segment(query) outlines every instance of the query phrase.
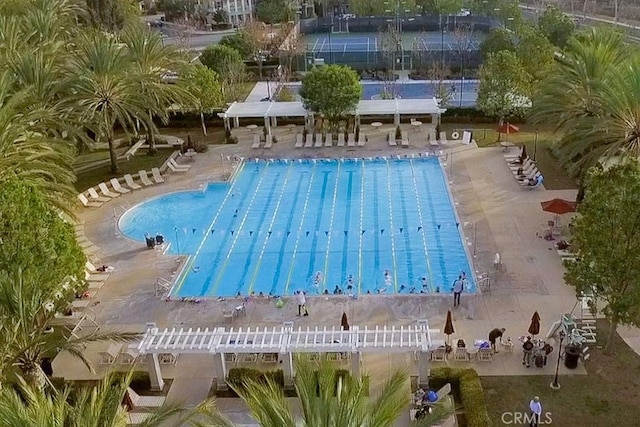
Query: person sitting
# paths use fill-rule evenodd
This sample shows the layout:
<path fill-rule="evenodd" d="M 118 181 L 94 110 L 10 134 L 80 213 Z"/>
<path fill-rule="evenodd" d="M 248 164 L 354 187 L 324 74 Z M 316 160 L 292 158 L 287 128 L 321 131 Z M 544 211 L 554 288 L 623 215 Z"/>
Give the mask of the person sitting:
<path fill-rule="evenodd" d="M 413 395 L 414 403 L 415 405 L 420 406 L 423 404 L 423 401 L 426 395 L 426 393 L 423 388 L 419 388 Z"/>
<path fill-rule="evenodd" d="M 561 240 L 561 241 L 557 243 L 557 249 L 561 250 L 565 250 L 569 248 L 570 244 L 566 241 L 565 240 Z"/>
<path fill-rule="evenodd" d="M 464 340 L 463 339 L 459 339 L 457 342 L 457 348 L 466 348 L 466 344 Z"/>

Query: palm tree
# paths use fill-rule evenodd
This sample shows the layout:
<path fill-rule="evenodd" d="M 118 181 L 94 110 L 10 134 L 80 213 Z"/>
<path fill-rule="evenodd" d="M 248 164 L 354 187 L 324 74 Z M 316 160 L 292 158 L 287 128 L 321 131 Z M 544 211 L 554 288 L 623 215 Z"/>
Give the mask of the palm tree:
<path fill-rule="evenodd" d="M 124 427 L 129 425 L 126 409 L 123 403 L 131 377 L 130 373 L 124 379 L 110 373 L 98 386 L 72 389 L 67 387 L 59 391 L 45 392 L 29 386 L 25 381 L 18 380 L 19 390 L 8 387 L 0 390 L 0 424 L 6 427 L 36 426 L 41 427 L 57 427 L 61 426 L 78 427 Z M 140 425 L 146 427 L 164 425 L 195 425 L 231 426 L 228 422 L 215 411 L 212 400 L 208 400 L 189 410 L 176 405 L 168 405 L 153 410 L 145 421 Z"/>
<path fill-rule="evenodd" d="M 382 387 L 378 396 L 370 399 L 368 395 L 368 383 L 365 379 L 342 374 L 336 367 L 327 362 L 314 363 L 304 356 L 298 356 L 295 360 L 297 374 L 294 381 L 295 388 L 302 410 L 302 420 L 297 420 L 292 409 L 287 402 L 281 387 L 271 380 L 261 381 L 248 380 L 240 386 L 232 386 L 234 390 L 247 404 L 254 418 L 264 427 L 293 427 L 300 426 L 327 427 L 379 427 L 392 426 L 398 418 L 406 409 L 410 392 L 407 375 L 401 371 L 395 371 Z M 452 412 L 438 408 L 432 416 L 421 421 L 420 425 L 431 425 L 437 421 L 436 417 L 440 420 Z"/>
<path fill-rule="evenodd" d="M 66 351 L 80 360 L 91 370 L 91 365 L 84 355 L 85 345 L 90 342 L 103 341 L 128 341 L 136 338 L 136 334 L 112 332 L 94 332 L 80 337 L 64 332 L 60 334 L 49 333 L 49 324 L 56 312 L 66 309 L 69 298 L 74 296 L 78 289 L 74 289 L 74 282 L 70 281 L 60 285 L 53 285 L 42 280 L 39 272 L 35 269 L 24 270 L 17 268 L 11 271 L 0 271 L 0 323 L 5 328 L 0 337 L 0 345 L 3 350 L 0 354 L 0 380 L 7 378 L 14 368 L 18 368 L 26 383 L 35 388 L 44 389 L 47 379 L 41 367 L 43 358 L 60 351 Z"/>
<path fill-rule="evenodd" d="M 96 32 L 85 32 L 76 38 L 76 49 L 71 55 L 67 71 L 72 78 L 73 93 L 70 97 L 78 109 L 82 112 L 81 119 L 86 122 L 86 126 L 94 132 L 98 139 L 108 143 L 111 163 L 111 170 L 114 174 L 119 172 L 115 141 L 115 125 L 119 126 L 126 134 L 136 134 L 138 121 L 148 130 L 154 127 L 148 108 L 156 106 L 154 100 L 149 98 L 148 92 L 141 92 L 140 87 L 154 84 L 153 77 L 135 72 L 127 48 L 118 42 L 115 37 Z"/>
<path fill-rule="evenodd" d="M 170 84 L 165 80 L 167 75 L 178 72 L 188 74 L 191 67 L 182 54 L 173 46 L 164 44 L 160 35 L 145 28 L 140 25 L 130 25 L 119 34 L 120 41 L 126 46 L 128 56 L 132 66 L 132 72 L 136 75 L 143 77 L 138 80 L 139 85 L 138 92 L 147 102 L 150 117 L 157 117 L 165 123 L 169 120 L 169 108 L 175 105 L 184 106 L 195 103 L 195 97 L 187 90 L 186 86 L 177 84 Z M 150 155 L 156 152 L 154 135 L 156 131 L 155 126 L 149 126 Z"/>
<path fill-rule="evenodd" d="M 622 65 L 629 63 L 629 57 L 636 56 L 625 43 L 622 34 L 610 30 L 593 29 L 572 39 L 561 57 L 557 58 L 558 65 L 553 74 L 541 82 L 533 98 L 533 105 L 529 115 L 533 122 L 552 126 L 555 132 L 560 138 L 558 150 L 570 171 L 582 176 L 588 167 L 600 158 L 603 145 L 596 127 L 596 122 L 602 119 L 606 120 L 612 112 L 611 97 L 620 87 L 620 82 L 614 82 L 620 75 Z M 609 128 L 608 123 L 603 129 Z"/>

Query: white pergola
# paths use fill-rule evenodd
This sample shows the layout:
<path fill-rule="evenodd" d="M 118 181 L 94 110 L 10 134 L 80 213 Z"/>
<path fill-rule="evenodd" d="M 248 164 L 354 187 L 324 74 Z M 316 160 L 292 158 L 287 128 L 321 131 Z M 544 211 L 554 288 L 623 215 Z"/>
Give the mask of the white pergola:
<path fill-rule="evenodd" d="M 441 332 L 437 329 L 430 329 L 426 320 L 420 320 L 416 325 L 363 327 L 353 326 L 348 330 L 332 328 L 294 328 L 293 322 L 285 322 L 281 327 L 232 328 L 228 330 L 222 327 L 211 328 L 172 328 L 160 329 L 150 322 L 142 339 L 136 347 L 140 355 L 146 355 L 152 387 L 160 389 L 164 387 L 158 354 L 212 354 L 216 359 L 216 376 L 223 379 L 227 377 L 227 370 L 225 354 L 252 354 L 277 353 L 283 364 L 285 382 L 290 385 L 294 376 L 293 353 L 345 353 L 351 355 L 351 369 L 353 375 L 360 375 L 360 354 L 366 352 L 416 352 L 419 356 L 419 379 L 428 380 L 430 351 L 444 343 L 432 340 L 432 334 Z"/>
<path fill-rule="evenodd" d="M 277 126 L 277 117 L 305 117 L 307 124 L 313 124 L 313 113 L 306 110 L 301 102 L 233 102 L 224 113 L 219 113 L 219 117 L 223 118 L 226 130 L 231 128 L 230 119 L 233 119 L 233 127 L 239 127 L 240 118 L 263 118 L 268 134 L 272 126 Z M 395 125 L 399 125 L 401 116 L 405 115 L 430 115 L 433 123 L 438 123 L 441 115 L 447 109 L 440 108 L 439 101 L 435 98 L 429 99 L 403 99 L 381 100 L 367 100 L 359 101 L 354 114 L 358 125 L 362 116 L 376 116 L 393 115 Z"/>

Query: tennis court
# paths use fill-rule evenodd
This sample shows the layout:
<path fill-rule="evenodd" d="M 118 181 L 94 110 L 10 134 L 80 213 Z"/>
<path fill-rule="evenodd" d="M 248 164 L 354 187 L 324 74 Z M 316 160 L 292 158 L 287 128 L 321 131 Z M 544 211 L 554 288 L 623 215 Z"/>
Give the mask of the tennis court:
<path fill-rule="evenodd" d="M 379 34 L 373 33 L 330 34 L 325 33 L 303 35 L 302 40 L 308 52 L 318 53 L 339 52 L 373 52 L 381 50 L 381 42 Z M 439 51 L 478 50 L 485 36 L 480 33 L 471 35 L 471 37 L 462 39 L 455 34 L 450 32 L 404 32 L 401 39 L 403 49 L 411 51 L 421 50 L 426 51 Z"/>

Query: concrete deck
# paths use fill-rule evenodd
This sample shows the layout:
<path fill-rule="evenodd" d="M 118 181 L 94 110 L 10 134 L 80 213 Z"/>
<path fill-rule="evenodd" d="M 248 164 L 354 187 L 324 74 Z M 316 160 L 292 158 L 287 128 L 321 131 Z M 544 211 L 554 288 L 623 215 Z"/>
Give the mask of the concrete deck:
<path fill-rule="evenodd" d="M 447 310 L 452 308 L 452 296 L 448 294 L 391 296 L 387 295 L 365 295 L 355 300 L 344 296 L 308 297 L 310 317 L 297 317 L 295 301 L 290 297 L 283 309 L 275 308 L 273 300 L 255 299 L 248 304 L 247 315 L 225 324 L 221 310 L 238 304 L 233 298 L 222 302 L 211 300 L 195 303 L 162 300 L 154 296 L 154 283 L 159 276 L 169 280 L 180 267 L 181 258 L 146 249 L 144 243 L 130 240 L 119 232 L 116 221 L 128 209 L 148 199 L 168 192 L 200 188 L 208 182 L 228 176 L 233 166 L 226 156 L 275 158 L 354 157 L 371 157 L 387 155 L 416 155 L 434 150 L 426 142 L 426 128 L 416 131 L 406 124 L 411 143 L 410 149 L 388 147 L 385 136 L 394 125 L 386 124 L 382 130 L 375 131 L 365 124 L 361 129 L 370 136 L 366 147 L 340 148 L 294 149 L 295 132 L 280 128 L 276 130 L 279 142 L 270 150 L 251 150 L 251 132 L 243 128 L 234 131 L 242 142 L 236 145 L 210 146 L 209 152 L 197 155 L 189 174 L 167 174 L 165 184 L 139 190 L 110 202 L 98 209 L 84 209 L 78 212 L 88 238 L 100 248 L 101 263 L 116 267 L 108 281 L 95 297 L 92 306 L 97 322 L 107 328 L 144 331 L 146 322 L 155 322 L 161 327 L 175 326 L 194 327 L 232 326 L 236 327 L 281 325 L 283 321 L 293 321 L 296 326 L 339 326 L 342 312 L 346 312 L 351 325 L 407 325 L 426 318 L 431 327 L 443 329 Z M 576 191 L 523 190 L 512 177 L 499 148 L 480 148 L 450 142 L 447 146 L 436 149 L 446 160 L 455 201 L 476 272 L 491 272 L 492 288 L 483 295 L 462 295 L 462 306 L 453 310 L 455 332 L 451 342 L 463 337 L 468 344 L 475 339 L 487 339 L 488 331 L 502 326 L 517 345 L 513 353 L 501 351 L 492 362 L 469 362 L 482 375 L 553 375 L 555 362 L 541 369 L 523 367 L 517 337 L 526 335 L 532 313 L 537 310 L 542 318 L 542 334 L 564 313 L 571 312 L 576 302 L 574 291 L 563 282 L 563 264 L 550 243 L 536 235 L 549 216 L 540 210 L 540 202 L 556 197 L 573 198 Z M 175 366 L 163 366 L 163 376 L 175 379 L 168 397 L 193 404 L 205 398 L 211 383 L 213 363 L 208 356 L 182 355 Z M 412 354 L 366 354 L 362 369 L 371 373 L 373 389 L 384 381 L 389 370 L 405 367 L 411 374 L 417 370 Z M 93 374 L 63 352 L 54 360 L 54 374 L 70 379 L 96 378 L 108 369 L 97 365 L 97 373 Z M 640 348 L 640 333 L 630 328 L 620 333 L 637 352 Z M 107 347 L 107 343 L 88 347 L 87 352 L 90 360 L 98 361 L 98 351 Z M 499 272 L 492 269 L 495 252 L 502 254 L 503 268 Z M 577 370 L 570 371 L 561 366 L 560 375 L 578 375 L 587 373 L 580 364 Z M 557 346 L 550 358 L 555 361 Z M 229 406 L 231 412 L 236 411 L 234 403 Z"/>

